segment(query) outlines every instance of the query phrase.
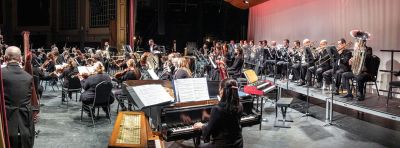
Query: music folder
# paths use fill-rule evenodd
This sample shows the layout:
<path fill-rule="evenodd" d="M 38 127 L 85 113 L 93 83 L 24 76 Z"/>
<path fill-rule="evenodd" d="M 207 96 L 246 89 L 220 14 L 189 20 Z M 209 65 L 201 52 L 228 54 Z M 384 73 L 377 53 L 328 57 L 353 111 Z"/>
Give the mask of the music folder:
<path fill-rule="evenodd" d="M 159 105 L 163 104 L 172 103 L 175 99 L 169 95 L 162 85 L 158 84 L 149 84 L 147 85 L 132 86 L 126 87 L 126 88 L 129 93 L 139 109 L 141 110 L 143 108 Z"/>

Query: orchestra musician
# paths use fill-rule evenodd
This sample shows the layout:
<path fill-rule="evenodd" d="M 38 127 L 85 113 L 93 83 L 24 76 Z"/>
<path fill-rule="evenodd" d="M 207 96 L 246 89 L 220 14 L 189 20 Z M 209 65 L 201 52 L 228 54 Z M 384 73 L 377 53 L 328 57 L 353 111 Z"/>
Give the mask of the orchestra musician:
<path fill-rule="evenodd" d="M 76 74 L 79 74 L 78 67 L 77 69 L 77 64 L 73 58 L 69 58 L 67 63 L 66 67 L 62 69 L 61 75 L 58 77 L 61 79 L 63 79 L 63 88 L 68 88 L 69 84 L 69 80 L 73 77 L 78 75 Z M 62 102 L 65 102 L 65 97 L 63 92 L 62 95 Z M 70 100 L 73 92 L 67 92 L 69 93 L 68 96 Z"/>
<path fill-rule="evenodd" d="M 79 77 L 81 81 L 82 87 L 84 91 L 81 95 L 79 99 L 83 102 L 81 103 L 88 105 L 93 103 L 95 95 L 95 89 L 97 85 L 103 81 L 107 82 L 111 82 L 111 78 L 107 75 L 109 74 L 104 73 L 105 68 L 104 67 L 102 64 L 98 64 L 95 70 L 95 73 L 91 75 L 87 78 L 85 79 L 81 76 Z M 83 108 L 84 110 L 88 115 L 90 117 L 94 116 L 94 110 L 91 111 L 87 108 Z M 114 97 L 112 93 L 111 92 L 111 96 L 108 98 L 110 99 L 109 101 L 111 105 L 114 101 Z M 109 112 L 107 107 L 103 107 L 103 110 L 106 114 L 108 118 L 109 116 Z"/>
<path fill-rule="evenodd" d="M 305 78 L 307 70 L 309 67 L 313 66 L 314 62 L 314 58 L 311 50 L 312 48 L 311 41 L 308 39 L 304 39 L 303 42 L 303 48 L 300 48 L 300 52 L 299 52 L 301 59 L 299 63 L 292 66 L 293 72 L 295 77 L 299 78 L 300 80 L 298 85 L 301 86 L 306 84 Z"/>
<path fill-rule="evenodd" d="M 244 59 L 243 58 L 243 52 L 241 48 L 239 47 L 235 48 L 234 56 L 235 55 L 233 64 L 227 69 L 229 75 L 236 77 L 240 77 L 241 75 Z"/>
<path fill-rule="evenodd" d="M 185 58 L 181 57 L 182 58 L 178 58 L 177 68 L 173 76 L 174 80 L 178 79 L 191 78 L 192 76 L 191 72 L 189 68 L 189 60 Z"/>
<path fill-rule="evenodd" d="M 12 148 L 17 148 L 21 147 L 26 148 L 32 148 L 34 144 L 35 132 L 33 118 L 33 109 L 31 105 L 31 95 L 33 94 L 32 89 L 33 78 L 30 74 L 26 72 L 20 67 L 21 59 L 21 50 L 17 47 L 11 46 L 6 49 L 5 54 L 5 59 L 8 65 L 2 69 L 4 96 L 5 101 L 9 136 L 10 144 Z"/>
<path fill-rule="evenodd" d="M 301 45 L 299 40 L 295 40 L 293 43 L 293 48 L 289 49 L 289 55 L 291 55 L 291 59 L 290 59 L 292 66 L 290 66 L 291 70 L 291 74 L 293 74 L 293 76 L 291 80 L 292 82 L 296 81 L 300 79 L 298 75 L 296 76 L 295 76 L 293 68 L 294 65 L 299 66 L 301 58 L 300 51 L 301 53 Z"/>
<path fill-rule="evenodd" d="M 343 38 L 341 38 L 337 43 L 337 51 L 339 55 L 339 58 L 337 62 L 335 62 L 337 69 L 334 70 L 333 68 L 329 70 L 324 72 L 323 75 L 324 80 L 328 83 L 332 83 L 331 80 L 332 75 L 335 81 L 334 82 L 334 83 L 332 92 L 336 95 L 339 95 L 339 89 L 341 82 L 341 77 L 344 72 L 348 72 L 352 69 L 351 68 L 349 64 L 349 60 L 351 59 L 352 55 L 351 51 L 348 49 L 347 48 L 347 44 L 345 39 Z"/>
<path fill-rule="evenodd" d="M 45 74 L 43 78 L 41 79 L 47 81 L 51 80 L 51 85 L 55 85 L 56 83 L 56 79 L 54 75 L 53 75 L 56 69 L 55 67 L 56 63 L 56 58 L 54 56 L 53 52 L 49 52 L 47 55 L 46 61 L 42 64 L 41 69 L 41 70 L 44 71 L 44 75 Z"/>
<path fill-rule="evenodd" d="M 158 47 L 155 43 L 153 39 L 149 39 L 148 44 L 149 47 L 147 51 L 153 53 L 158 50 Z"/>
<path fill-rule="evenodd" d="M 212 108 L 209 118 L 208 124 L 204 124 L 200 122 L 194 124 L 194 128 L 202 131 L 202 136 L 205 142 L 207 142 L 210 140 L 210 136 L 212 136 L 212 142 L 204 147 L 218 147 L 243 148 L 243 142 L 242 129 L 240 124 L 241 116 L 243 111 L 243 107 L 239 100 L 238 91 L 238 87 L 237 82 L 233 79 L 229 78 L 221 81 L 219 89 L 219 94 L 221 98 L 220 102 L 216 106 Z"/>
<path fill-rule="evenodd" d="M 363 68 L 361 73 L 358 75 L 354 75 L 352 71 L 342 73 L 342 81 L 343 86 L 347 91 L 347 95 L 341 97 L 344 98 L 353 98 L 352 91 L 349 81 L 354 78 L 356 82 L 357 94 L 356 99 L 362 102 L 365 98 L 364 93 L 364 85 L 368 80 L 372 80 L 373 78 L 373 73 L 375 73 L 374 69 L 380 65 L 375 65 L 374 61 L 373 60 L 373 55 L 372 48 L 365 45 L 366 55 Z M 351 66 L 353 62 L 355 62 L 353 58 L 352 57 L 349 61 L 349 63 Z"/>
<path fill-rule="evenodd" d="M 53 55 L 55 60 L 54 61 L 56 65 L 60 65 L 64 63 L 65 62 L 64 59 L 63 55 L 60 55 L 57 47 L 55 47 L 52 49 L 52 53 Z"/>
<path fill-rule="evenodd" d="M 263 57 L 267 57 L 268 60 L 265 60 L 264 64 L 267 68 L 268 74 L 269 72 L 268 76 L 271 77 L 275 75 L 275 70 L 274 66 L 275 66 L 278 59 L 277 58 L 277 53 L 276 55 L 277 49 L 277 45 L 276 41 L 271 41 L 271 42 L 270 46 L 266 48 L 265 52 L 265 56 Z"/>
<path fill-rule="evenodd" d="M 115 75 L 115 79 L 119 82 L 117 83 L 122 83 L 123 81 L 132 80 L 140 80 L 141 76 L 141 73 L 136 66 L 135 60 L 133 59 L 129 59 L 126 63 L 127 67 L 124 71 L 116 73 Z M 122 111 L 126 111 L 127 109 L 123 101 L 119 100 L 119 105 L 121 106 L 122 110 Z M 113 92 L 115 96 L 119 96 L 124 94 L 123 93 L 121 89 L 119 89 Z M 128 109 L 131 110 L 132 110 L 132 103 L 129 103 L 128 105 Z M 129 98 L 128 101 L 130 101 Z M 118 98 L 120 97 L 115 97 Z"/>
<path fill-rule="evenodd" d="M 43 92 L 44 89 L 42 85 L 40 85 L 40 79 L 43 79 L 44 75 L 44 73 L 40 68 L 40 63 L 37 61 L 39 61 L 37 56 L 35 55 L 37 54 L 33 54 L 32 57 L 32 62 L 31 60 L 32 66 L 32 70 L 35 83 L 35 91 L 36 89 L 38 96 L 39 94 L 39 99 L 42 96 Z"/>
<path fill-rule="evenodd" d="M 277 79 L 281 78 L 285 79 L 288 72 L 287 71 L 287 66 L 289 66 L 289 54 L 288 56 L 289 45 L 290 41 L 288 39 L 284 39 L 283 42 L 283 48 L 279 49 L 278 49 L 281 56 L 279 59 L 279 61 L 277 63 Z"/>
<path fill-rule="evenodd" d="M 326 40 L 322 40 L 321 39 L 319 48 L 317 48 L 316 52 L 314 55 L 318 60 L 314 61 L 316 62 L 315 65 L 307 69 L 306 77 L 307 85 L 310 86 L 311 86 L 312 77 L 313 73 L 316 77 L 317 82 L 315 87 L 317 88 L 321 88 L 322 86 L 322 82 L 323 78 L 322 76 L 323 72 L 327 71 L 331 66 L 329 62 L 324 62 L 322 58 L 323 57 L 329 57 L 329 54 L 327 48 L 328 43 Z"/>

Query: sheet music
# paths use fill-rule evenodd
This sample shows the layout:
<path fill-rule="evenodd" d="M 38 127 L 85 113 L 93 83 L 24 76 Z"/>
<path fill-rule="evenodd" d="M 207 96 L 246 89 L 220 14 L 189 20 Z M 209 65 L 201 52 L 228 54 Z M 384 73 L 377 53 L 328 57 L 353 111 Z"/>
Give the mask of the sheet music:
<path fill-rule="evenodd" d="M 93 67 L 81 66 L 79 66 L 77 67 L 80 74 L 86 73 L 87 74 L 94 73 L 95 72 L 95 68 Z"/>
<path fill-rule="evenodd" d="M 155 73 L 153 69 L 148 69 L 147 71 L 152 79 L 155 80 L 159 80 L 159 78 L 156 73 Z"/>
<path fill-rule="evenodd" d="M 152 84 L 150 85 L 144 85 L 132 87 L 138 97 L 142 102 L 144 106 L 150 106 L 167 102 L 170 102 L 174 100 L 160 84 Z"/>
<path fill-rule="evenodd" d="M 210 99 L 208 91 L 208 87 L 206 78 L 189 78 L 187 79 L 179 79 L 174 81 L 175 92 L 178 100 L 181 102 L 196 101 L 204 100 L 208 100 Z"/>

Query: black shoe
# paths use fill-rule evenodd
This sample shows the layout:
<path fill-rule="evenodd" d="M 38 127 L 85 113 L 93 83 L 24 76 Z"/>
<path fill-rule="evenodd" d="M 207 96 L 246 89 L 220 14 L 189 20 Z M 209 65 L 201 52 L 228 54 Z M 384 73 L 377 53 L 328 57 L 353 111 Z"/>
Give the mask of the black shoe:
<path fill-rule="evenodd" d="M 347 95 L 340 97 L 343 98 L 353 98 L 353 95 L 351 94 L 347 94 Z"/>
<path fill-rule="evenodd" d="M 312 84 L 311 83 L 307 83 L 303 86 L 308 87 L 312 87 Z"/>
<path fill-rule="evenodd" d="M 306 83 L 302 81 L 298 84 L 296 85 L 298 86 L 302 86 L 306 84 Z"/>
<path fill-rule="evenodd" d="M 319 89 L 322 87 L 322 84 L 320 83 L 318 83 L 314 86 Z"/>
<path fill-rule="evenodd" d="M 364 101 L 365 99 L 365 97 L 363 96 L 358 96 L 355 98 L 359 101 Z"/>

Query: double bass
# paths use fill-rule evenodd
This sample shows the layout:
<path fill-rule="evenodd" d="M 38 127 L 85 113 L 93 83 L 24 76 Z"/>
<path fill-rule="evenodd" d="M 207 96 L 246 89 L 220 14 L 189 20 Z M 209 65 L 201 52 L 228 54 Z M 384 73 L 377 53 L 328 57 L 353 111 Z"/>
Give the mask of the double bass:
<path fill-rule="evenodd" d="M 22 33 L 24 45 L 24 49 L 25 61 L 24 70 L 28 73 L 32 75 L 33 75 L 33 71 L 31 62 L 32 58 L 32 53 L 29 47 L 29 38 L 30 32 L 26 31 L 23 31 Z M 34 81 L 32 81 L 32 90 L 31 103 L 33 110 L 33 119 L 34 123 L 37 123 L 39 118 L 40 103 L 39 100 L 35 86 L 36 86 Z"/>

